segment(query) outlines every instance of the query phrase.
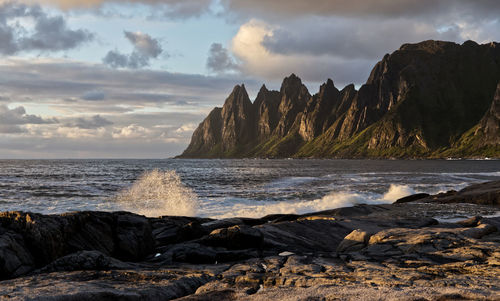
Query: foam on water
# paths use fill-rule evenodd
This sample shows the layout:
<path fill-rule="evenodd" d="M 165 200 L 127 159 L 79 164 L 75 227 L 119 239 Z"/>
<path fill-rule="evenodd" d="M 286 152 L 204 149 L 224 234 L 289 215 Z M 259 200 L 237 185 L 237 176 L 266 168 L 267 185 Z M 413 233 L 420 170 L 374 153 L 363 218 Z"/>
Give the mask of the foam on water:
<path fill-rule="evenodd" d="M 0 160 L 0 211 L 19 210 L 46 213 L 60 213 L 78 210 L 90 210 L 109 211 L 126 210 L 151 216 L 168 215 L 195 215 L 205 217 L 249 216 L 258 217 L 274 213 L 303 213 L 361 204 L 389 203 L 414 192 L 435 193 L 461 189 L 471 184 L 500 179 L 500 161 L 391 161 L 369 160 L 167 160 Z M 146 169 L 151 171 L 139 177 Z"/>
<path fill-rule="evenodd" d="M 389 204 L 402 197 L 415 193 L 415 191 L 408 186 L 404 185 L 396 185 L 392 184 L 386 193 L 382 194 L 371 193 L 337 192 L 330 193 L 321 198 L 310 201 L 304 201 L 252 202 L 248 200 L 243 201 L 231 199 L 226 202 L 211 210 L 207 210 L 209 217 L 216 218 L 247 217 L 259 218 L 271 214 L 302 214 L 363 204 Z"/>
<path fill-rule="evenodd" d="M 405 197 L 416 193 L 413 189 L 406 185 L 399 185 L 391 184 L 388 191 L 383 195 L 382 200 L 387 201 L 392 203 L 393 202 L 403 197 Z"/>
<path fill-rule="evenodd" d="M 179 176 L 175 171 L 171 170 L 164 171 L 154 170 L 142 174 L 134 184 L 129 188 L 121 192 L 117 195 L 116 200 L 121 209 L 149 216 L 175 215 L 178 216 L 192 216 L 196 215 L 198 204 L 198 197 L 191 189 L 183 185 Z"/>

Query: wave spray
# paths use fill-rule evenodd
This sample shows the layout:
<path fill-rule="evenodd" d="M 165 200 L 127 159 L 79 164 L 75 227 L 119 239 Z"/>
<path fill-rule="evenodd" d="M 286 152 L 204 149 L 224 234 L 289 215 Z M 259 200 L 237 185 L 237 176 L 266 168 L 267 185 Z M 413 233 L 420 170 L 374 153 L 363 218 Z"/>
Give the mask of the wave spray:
<path fill-rule="evenodd" d="M 190 188 L 185 186 L 182 182 L 179 175 L 173 170 L 162 171 L 158 170 L 153 170 L 144 173 L 137 179 L 131 187 L 121 192 L 117 195 L 116 199 L 123 209 L 129 211 L 148 216 L 153 217 L 165 215 L 188 216 L 192 216 L 196 215 L 198 204 L 198 197 Z"/>

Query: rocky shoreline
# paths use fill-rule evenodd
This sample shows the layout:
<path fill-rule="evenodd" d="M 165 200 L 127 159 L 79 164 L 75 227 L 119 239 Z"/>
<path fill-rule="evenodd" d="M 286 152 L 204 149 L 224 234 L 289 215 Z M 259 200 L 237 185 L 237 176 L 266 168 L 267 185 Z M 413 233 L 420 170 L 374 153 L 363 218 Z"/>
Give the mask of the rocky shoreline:
<path fill-rule="evenodd" d="M 0 300 L 13 300 L 294 300 L 500 300 L 500 181 L 469 186 L 461 191 L 430 196 L 422 194 L 404 198 L 392 205 L 361 205 L 302 215 L 271 215 L 259 219 L 241 218 L 214 220 L 206 218 L 170 217 L 148 218 L 128 212 L 79 212 L 56 215 L 16 212 L 0 213 Z"/>

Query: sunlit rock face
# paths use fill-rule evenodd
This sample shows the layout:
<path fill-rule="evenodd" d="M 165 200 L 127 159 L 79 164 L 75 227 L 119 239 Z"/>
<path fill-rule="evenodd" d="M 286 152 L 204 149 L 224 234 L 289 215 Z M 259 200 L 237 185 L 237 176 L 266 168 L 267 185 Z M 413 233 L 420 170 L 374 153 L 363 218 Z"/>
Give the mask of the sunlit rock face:
<path fill-rule="evenodd" d="M 476 129 L 475 135 L 483 134 L 484 136 L 483 143 L 485 144 L 498 145 L 500 142 L 500 90 L 500 82 L 499 82 L 494 99 L 489 110 L 488 110 L 483 118 L 480 123 L 477 130 Z"/>
<path fill-rule="evenodd" d="M 253 103 L 249 100 L 244 86 L 236 86 L 221 109 L 214 109 L 193 134 L 191 144 L 180 157 L 439 157 L 456 156 L 461 157 L 500 156 L 500 136 L 498 124 L 499 92 L 495 98 L 495 92 L 500 79 L 500 46 L 496 43 L 480 45 L 470 40 L 461 45 L 450 42 L 426 41 L 416 44 L 406 44 L 391 54 L 387 54 L 373 69 L 367 81 L 358 91 L 350 84 L 340 91 L 329 78 L 321 87 L 318 93 L 311 96 L 295 73 L 285 78 L 279 91 L 270 91 L 263 85 Z"/>

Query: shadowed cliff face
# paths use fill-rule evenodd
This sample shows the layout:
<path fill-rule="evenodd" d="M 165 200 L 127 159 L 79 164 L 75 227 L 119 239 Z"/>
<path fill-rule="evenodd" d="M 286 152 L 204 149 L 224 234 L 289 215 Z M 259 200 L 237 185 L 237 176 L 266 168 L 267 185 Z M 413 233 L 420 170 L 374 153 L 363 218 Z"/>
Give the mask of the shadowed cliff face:
<path fill-rule="evenodd" d="M 270 91 L 263 85 L 252 105 L 243 86 L 236 86 L 221 111 L 214 110 L 194 133 L 191 144 L 181 157 L 395 157 L 490 156 L 500 157 L 499 108 L 498 94 L 494 97 L 497 85 L 500 80 L 500 44 L 492 43 L 482 45 L 469 41 L 461 45 L 450 42 L 427 41 L 416 44 L 406 44 L 392 54 L 388 54 L 374 67 L 366 84 L 357 91 L 352 84 L 339 91 L 330 79 L 320 87 L 319 92 L 312 97 L 295 73 L 284 79 L 280 91 Z"/>

